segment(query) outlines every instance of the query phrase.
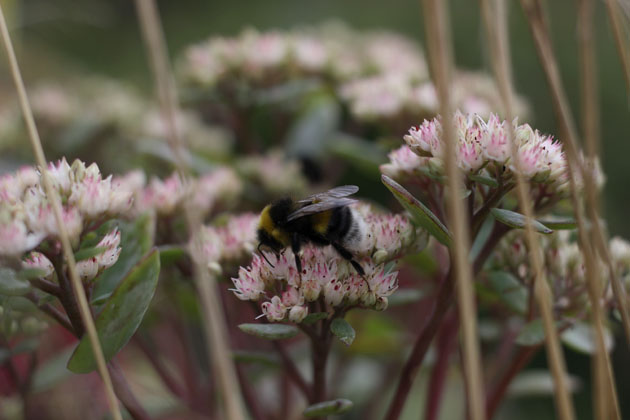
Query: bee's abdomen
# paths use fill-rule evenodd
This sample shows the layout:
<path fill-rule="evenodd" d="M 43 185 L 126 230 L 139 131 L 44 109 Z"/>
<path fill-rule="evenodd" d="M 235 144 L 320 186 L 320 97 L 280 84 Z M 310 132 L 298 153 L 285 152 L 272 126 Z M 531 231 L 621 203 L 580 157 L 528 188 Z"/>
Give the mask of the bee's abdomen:
<path fill-rule="evenodd" d="M 352 223 L 352 219 L 351 210 L 347 207 L 341 207 L 333 210 L 330 219 L 328 226 L 327 233 L 328 237 L 334 240 L 339 240 L 347 235 L 351 227 Z"/>

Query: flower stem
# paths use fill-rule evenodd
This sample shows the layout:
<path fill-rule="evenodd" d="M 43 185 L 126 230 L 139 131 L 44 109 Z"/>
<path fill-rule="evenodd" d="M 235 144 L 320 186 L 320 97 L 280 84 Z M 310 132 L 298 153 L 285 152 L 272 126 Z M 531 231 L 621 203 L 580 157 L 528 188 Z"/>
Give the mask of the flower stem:
<path fill-rule="evenodd" d="M 436 363 L 433 367 L 431 374 L 428 391 L 425 415 L 425 420 L 437 420 L 439 412 L 440 404 L 448 371 L 450 357 L 457 344 L 457 334 L 459 322 L 455 312 L 451 311 L 440 330 L 438 338 L 438 357 Z"/>
<path fill-rule="evenodd" d="M 116 395 L 134 420 L 150 420 L 150 416 L 148 414 L 140 404 L 130 388 L 118 364 L 113 360 L 108 363 L 108 368 Z"/>
<path fill-rule="evenodd" d="M 411 353 L 404 367 L 396 390 L 385 419 L 388 420 L 394 420 L 398 419 L 402 411 L 404 404 L 409 393 L 416 373 L 424 358 L 432 340 L 438 330 L 447 311 L 453 299 L 454 283 L 454 277 L 452 271 L 449 271 L 441 285 L 429 319 L 422 329 L 415 343 Z"/>
<path fill-rule="evenodd" d="M 522 370 L 541 347 L 541 345 L 536 345 L 538 346 L 526 347 L 520 350 L 513 360 L 508 369 L 493 388 L 487 395 L 486 400 L 486 417 L 491 420 L 504 397 L 510 384 L 516 375 Z"/>
<path fill-rule="evenodd" d="M 304 395 L 308 400 L 312 399 L 310 390 L 308 385 L 287 353 L 282 343 L 274 340 L 272 343 L 276 351 L 279 355 L 283 363 L 287 376 L 294 384 Z"/>
<path fill-rule="evenodd" d="M 320 341 L 312 341 L 313 373 L 313 387 L 311 397 L 311 404 L 321 402 L 326 400 L 326 366 L 331 342 L 329 334 L 325 330 Z"/>

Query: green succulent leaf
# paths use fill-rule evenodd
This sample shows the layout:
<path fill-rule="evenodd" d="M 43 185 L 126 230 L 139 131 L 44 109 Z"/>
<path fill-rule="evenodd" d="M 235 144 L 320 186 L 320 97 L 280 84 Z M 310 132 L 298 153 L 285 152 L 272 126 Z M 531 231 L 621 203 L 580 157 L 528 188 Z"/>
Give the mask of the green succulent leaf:
<path fill-rule="evenodd" d="M 517 344 L 525 346 L 532 346 L 540 344 L 544 341 L 545 337 L 545 333 L 542 320 L 539 318 L 531 321 L 523 327 L 521 331 L 517 337 L 515 341 Z"/>
<path fill-rule="evenodd" d="M 497 292 L 501 300 L 511 309 L 517 313 L 522 314 L 526 314 L 528 307 L 528 290 L 513 274 L 503 271 L 494 271 L 487 274 L 490 287 Z"/>
<path fill-rule="evenodd" d="M 494 208 L 490 210 L 496 220 L 504 224 L 513 228 L 524 229 L 526 225 L 527 221 L 526 217 L 519 213 L 504 209 Z M 534 230 L 540 233 L 547 234 L 553 233 L 553 230 L 549 228 L 541 223 L 535 220 L 531 223 Z"/>
<path fill-rule="evenodd" d="M 299 333 L 299 329 L 293 325 L 283 324 L 267 324 L 245 323 L 238 326 L 245 333 L 266 339 L 273 340 L 287 339 L 295 336 Z"/>
<path fill-rule="evenodd" d="M 13 270 L 9 268 L 5 267 L 0 267 L 0 295 L 16 296 L 20 296 L 25 294 L 29 292 L 31 288 L 30 283 L 26 280 L 20 278 L 18 274 Z"/>
<path fill-rule="evenodd" d="M 74 257 L 77 262 L 88 259 L 94 257 L 103 253 L 107 248 L 103 247 L 91 247 L 89 248 L 81 249 L 75 253 Z"/>
<path fill-rule="evenodd" d="M 324 417 L 329 415 L 333 415 L 340 414 L 347 412 L 352 409 L 353 405 L 352 401 L 345 399 L 337 399 L 335 400 L 327 401 L 311 405 L 304 410 L 303 415 L 308 418 L 317 417 Z"/>
<path fill-rule="evenodd" d="M 442 223 L 429 209 L 412 195 L 402 186 L 386 175 L 381 176 L 382 181 L 394 196 L 411 215 L 413 222 L 425 229 L 440 242 L 448 247 L 451 242 L 451 235 L 447 228 Z"/>
<path fill-rule="evenodd" d="M 356 337 L 356 333 L 354 329 L 347 321 L 342 318 L 337 318 L 332 321 L 330 327 L 330 331 L 341 341 L 348 346 L 350 346 Z"/>
<path fill-rule="evenodd" d="M 550 217 L 543 219 L 541 219 L 538 221 L 550 229 L 557 230 L 572 230 L 577 228 L 577 222 L 574 218 L 568 217 Z"/>
<path fill-rule="evenodd" d="M 120 283 L 106 302 L 104 307 L 95 321 L 96 328 L 106 360 L 110 360 L 115 354 L 123 348 L 139 326 L 149 306 L 157 286 L 160 268 L 160 260 L 158 251 L 154 250 L 134 267 Z M 68 364 L 68 369 L 76 373 L 88 373 L 97 368 L 89 338 L 84 334 Z"/>
<path fill-rule="evenodd" d="M 469 179 L 476 182 L 486 185 L 492 188 L 496 188 L 500 185 L 499 184 L 495 178 L 485 175 L 478 174 L 476 175 L 469 175 Z"/>
<path fill-rule="evenodd" d="M 158 247 L 160 253 L 161 265 L 163 267 L 174 264 L 174 263 L 183 258 L 186 257 L 187 253 L 186 249 L 182 246 L 176 245 L 167 245 Z"/>
<path fill-rule="evenodd" d="M 577 352 L 589 355 L 595 354 L 597 350 L 597 339 L 596 332 L 592 326 L 583 322 L 577 322 L 561 334 L 561 341 L 568 347 Z M 614 337 L 608 329 L 604 328 L 604 341 L 607 351 L 611 351 L 614 346 Z"/>
<path fill-rule="evenodd" d="M 107 269 L 95 279 L 95 286 L 93 294 L 92 302 L 101 302 L 108 297 L 128 273 L 149 251 L 153 245 L 154 227 L 154 219 L 148 214 L 144 214 L 131 223 L 124 222 L 120 221 L 118 226 L 121 231 L 121 253 L 116 263 Z"/>
<path fill-rule="evenodd" d="M 309 325 L 313 324 L 318 321 L 324 319 L 328 318 L 328 313 L 324 312 L 316 312 L 314 313 L 309 314 L 302 320 L 302 324 Z"/>

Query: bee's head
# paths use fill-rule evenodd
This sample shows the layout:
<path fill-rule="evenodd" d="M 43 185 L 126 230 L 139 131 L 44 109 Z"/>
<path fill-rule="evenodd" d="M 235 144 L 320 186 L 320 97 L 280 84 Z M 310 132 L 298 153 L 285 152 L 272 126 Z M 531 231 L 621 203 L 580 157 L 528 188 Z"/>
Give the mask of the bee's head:
<path fill-rule="evenodd" d="M 289 245 L 289 235 L 281 227 L 282 221 L 277 218 L 277 210 L 275 203 L 267 206 L 262 210 L 259 225 L 257 232 L 257 236 L 259 243 L 258 250 L 265 260 L 273 267 L 262 251 L 267 251 L 272 252 L 277 255 L 281 253 L 281 251 Z"/>

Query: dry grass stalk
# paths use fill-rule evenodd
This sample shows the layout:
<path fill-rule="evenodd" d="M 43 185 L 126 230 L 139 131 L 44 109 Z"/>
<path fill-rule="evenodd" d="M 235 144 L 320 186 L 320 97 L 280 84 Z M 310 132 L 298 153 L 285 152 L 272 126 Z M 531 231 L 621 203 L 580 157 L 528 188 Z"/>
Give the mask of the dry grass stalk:
<path fill-rule="evenodd" d="M 620 418 L 613 376 L 608 353 L 606 352 L 602 326 L 603 318 L 600 298 L 601 294 L 601 280 L 595 253 L 587 236 L 587 231 L 580 201 L 577 196 L 575 186 L 575 171 L 579 170 L 585 185 L 587 208 L 586 208 L 590 221 L 593 245 L 597 247 L 607 266 L 617 301 L 621 311 L 627 338 L 630 337 L 627 309 L 627 303 L 615 273 L 610 255 L 598 217 L 598 193 L 592 175 L 579 158 L 577 150 L 577 137 L 553 52 L 547 28 L 543 20 L 540 2 L 533 0 L 521 0 L 551 90 L 554 107 L 565 147 L 570 175 L 572 200 L 578 223 L 578 231 L 587 274 L 589 294 L 592 304 L 598 350 L 601 357 L 599 373 L 607 371 L 607 385 L 600 388 L 606 389 L 614 418 Z M 604 382 L 604 373 L 598 375 L 600 383 Z M 607 403 L 602 403 L 600 409 L 606 410 Z"/>
<path fill-rule="evenodd" d="M 221 303 L 217 294 L 215 279 L 211 278 L 206 267 L 195 263 L 195 282 L 203 307 L 206 344 L 209 351 L 209 358 L 218 377 L 226 417 L 231 420 L 245 419 L 234 365 L 230 356 L 229 339 Z M 179 108 L 174 81 L 168 58 L 166 45 L 158 11 L 154 0 L 136 0 L 136 4 L 144 40 L 154 78 L 162 115 L 165 123 L 169 144 L 174 153 L 178 171 L 183 174 L 189 173 L 184 155 L 185 145 L 179 135 L 176 125 L 176 116 Z M 191 235 L 199 230 L 202 223 L 200 217 L 193 212 L 189 206 L 185 204 L 185 213 L 188 229 Z"/>
<path fill-rule="evenodd" d="M 466 389 L 468 400 L 468 417 L 473 420 L 482 420 L 486 418 L 483 390 L 483 379 L 480 360 L 476 318 L 476 307 L 473 286 L 472 268 L 468 260 L 470 244 L 469 222 L 465 214 L 464 204 L 460 196 L 461 184 L 461 175 L 455 161 L 455 147 L 454 128 L 451 120 L 453 113 L 449 92 L 452 73 L 452 56 L 445 2 L 438 0 L 423 0 L 427 35 L 427 41 L 432 75 L 437 91 L 440 103 L 440 114 L 444 117 L 443 132 L 445 143 L 445 161 L 449 191 L 448 206 L 449 225 L 453 232 L 453 248 L 451 254 L 455 270 L 460 320 L 463 333 L 463 353 Z"/>
<path fill-rule="evenodd" d="M 534 270 L 534 292 L 542 316 L 546 339 L 545 344 L 556 388 L 555 396 L 559 417 L 564 420 L 574 419 L 575 415 L 566 380 L 566 366 L 554 320 L 551 303 L 553 299 L 544 271 L 541 248 L 531 223 L 526 224 L 526 240 L 529 250 L 530 263 Z M 512 121 L 513 115 L 512 108 L 513 96 L 509 66 L 508 37 L 506 23 L 499 23 L 506 18 L 505 10 L 501 11 L 497 10 L 497 1 L 492 5 L 489 0 L 480 0 L 481 9 L 488 39 L 490 43 L 492 66 L 497 82 L 508 121 Z M 515 171 L 518 199 L 521 212 L 525 215 L 528 221 L 533 220 L 533 205 L 528 187 L 519 170 Z M 519 161 L 515 159 L 516 147 L 513 143 L 513 133 L 509 132 L 512 158 L 513 163 Z"/>
<path fill-rule="evenodd" d="M 547 28 L 543 21 L 540 3 L 536 0 L 521 0 L 536 46 L 552 95 L 552 101 L 557 120 L 559 124 L 560 136 L 564 144 L 570 173 L 577 169 L 582 177 L 585 187 L 588 216 L 598 223 L 590 223 L 595 232 L 596 240 L 594 244 L 601 255 L 608 269 L 614 294 L 618 308 L 621 314 L 626 338 L 630 344 L 630 315 L 628 309 L 628 301 L 619 280 L 615 275 L 615 271 L 602 227 L 597 214 L 597 205 L 598 195 L 591 171 L 585 169 L 582 160 L 578 157 L 577 136 L 560 76 L 553 52 Z M 579 202 L 574 188 L 571 187 L 574 204 Z M 575 180 L 571 177 L 572 186 Z"/>
<path fill-rule="evenodd" d="M 593 20 L 594 0 L 578 0 L 578 34 L 581 83 L 581 108 L 582 132 L 585 140 L 587 155 L 590 159 L 596 158 L 600 150 L 598 92 L 596 74 L 594 41 Z M 598 337 L 597 352 L 593 355 L 592 370 L 595 383 L 593 390 L 594 414 L 595 418 L 609 418 L 611 406 L 608 396 L 615 395 L 614 390 L 608 391 L 609 377 L 612 373 L 610 366 L 610 361 L 605 347 Z M 599 330 L 603 328 L 601 312 L 593 318 L 594 328 Z M 590 303 L 596 303 L 601 291 L 595 290 Z M 615 379 L 610 377 L 612 383 Z M 596 203 L 599 208 L 600 203 Z"/>
<path fill-rule="evenodd" d="M 630 94 L 630 46 L 624 38 L 622 25 L 620 19 L 621 13 L 619 5 L 616 0 L 607 0 L 605 1 L 609 19 L 611 23 L 612 28 L 615 39 L 617 49 L 622 66 L 627 90 L 628 94 Z"/>
<path fill-rule="evenodd" d="M 22 77 L 7 26 L 2 8 L 0 5 L 0 30 L 10 66 L 11 72 L 17 91 L 21 109 L 27 126 L 28 134 L 35 157 L 41 173 L 43 186 L 51 205 L 58 229 L 63 252 L 66 260 L 73 290 L 78 303 L 80 315 L 86 331 L 97 364 L 97 368 L 104 384 L 107 402 L 114 420 L 123 420 L 103 353 L 82 282 L 77 272 L 75 258 L 69 238 L 62 216 L 62 209 L 60 199 L 54 188 L 48 172 L 48 167 L 37 128 L 33 116 Z"/>

